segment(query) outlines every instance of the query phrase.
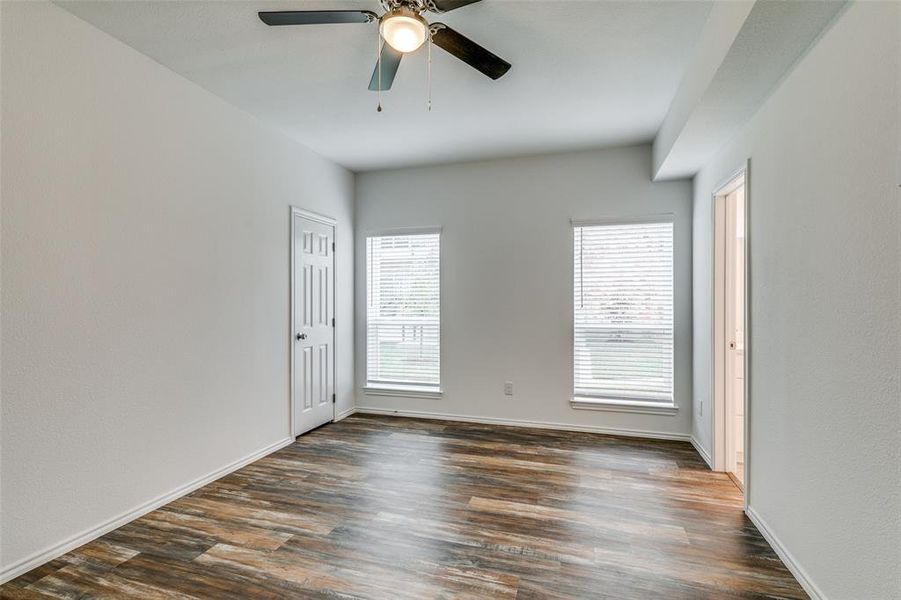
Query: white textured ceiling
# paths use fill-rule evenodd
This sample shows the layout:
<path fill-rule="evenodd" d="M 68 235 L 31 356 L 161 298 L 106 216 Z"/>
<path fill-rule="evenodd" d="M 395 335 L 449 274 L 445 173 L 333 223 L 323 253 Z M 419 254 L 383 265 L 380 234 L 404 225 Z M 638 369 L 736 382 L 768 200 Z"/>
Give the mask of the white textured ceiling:
<path fill-rule="evenodd" d="M 426 15 L 432 22 L 440 20 L 514 64 L 501 80 L 493 81 L 437 48 L 433 49 L 433 110 L 426 111 L 426 50 L 405 57 L 392 90 L 383 94 L 384 112 L 376 113 L 376 94 L 366 90 L 376 57 L 377 29 L 375 23 L 267 28 L 255 15 L 258 10 L 361 8 L 380 12 L 377 0 L 152 1 L 58 0 L 59 5 L 334 161 L 355 171 L 548 152 L 651 141 L 664 118 L 709 11 L 709 2 L 611 2 L 584 0 L 488 0 L 441 15 Z"/>

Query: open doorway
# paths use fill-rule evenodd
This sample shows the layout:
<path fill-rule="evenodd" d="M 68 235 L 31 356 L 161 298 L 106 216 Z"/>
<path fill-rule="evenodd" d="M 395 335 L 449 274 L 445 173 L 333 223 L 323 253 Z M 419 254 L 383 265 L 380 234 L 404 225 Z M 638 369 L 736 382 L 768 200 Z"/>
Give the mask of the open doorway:
<path fill-rule="evenodd" d="M 715 235 L 714 246 L 714 301 L 715 313 L 714 324 L 715 382 L 714 423 L 715 469 L 726 472 L 741 490 L 746 493 L 748 475 L 747 452 L 747 375 L 747 249 L 747 169 L 742 169 L 715 193 L 714 202 Z"/>

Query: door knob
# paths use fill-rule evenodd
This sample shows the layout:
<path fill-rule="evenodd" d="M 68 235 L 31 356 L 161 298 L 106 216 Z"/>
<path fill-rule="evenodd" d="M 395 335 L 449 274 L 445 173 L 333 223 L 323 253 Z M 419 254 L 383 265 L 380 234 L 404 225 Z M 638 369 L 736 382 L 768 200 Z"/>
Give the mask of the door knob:
<path fill-rule="evenodd" d="M 304 333 L 297 333 L 296 336 L 296 340 L 300 341 L 301 340 L 305 340 L 307 337 L 308 336 Z"/>

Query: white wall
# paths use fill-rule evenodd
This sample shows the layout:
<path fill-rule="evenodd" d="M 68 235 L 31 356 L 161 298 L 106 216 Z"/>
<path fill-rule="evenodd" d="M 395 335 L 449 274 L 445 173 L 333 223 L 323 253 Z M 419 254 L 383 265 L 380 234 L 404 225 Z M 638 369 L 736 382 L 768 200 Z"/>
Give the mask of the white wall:
<path fill-rule="evenodd" d="M 361 174 L 357 179 L 357 299 L 357 407 L 495 419 L 507 419 L 588 427 L 648 431 L 681 436 L 690 433 L 691 377 L 691 182 L 651 183 L 651 147 L 639 146 L 591 152 L 502 160 Z M 650 215 L 675 212 L 675 397 L 680 409 L 676 416 L 645 415 L 572 409 L 572 247 L 571 218 Z M 365 395 L 361 390 L 365 382 L 365 236 L 388 229 L 414 226 L 442 226 L 442 398 L 438 400 Z M 505 380 L 514 381 L 514 399 L 506 399 L 502 391 Z"/>
<path fill-rule="evenodd" d="M 751 382 L 750 506 L 794 560 L 809 586 L 825 598 L 865 600 L 901 597 L 901 469 L 901 413 L 901 300 L 901 265 L 899 261 L 899 193 L 896 166 L 899 136 L 899 27 L 901 3 L 861 3 L 852 6 L 821 39 L 739 135 L 696 175 L 694 198 L 694 434 L 708 449 L 711 443 L 711 194 L 721 182 L 750 156 Z"/>
<path fill-rule="evenodd" d="M 352 407 L 352 267 L 353 175 L 293 142 L 54 5 L 41 2 L 2 3 L 2 315 L 2 568 L 5 572 L 22 561 L 194 480 L 288 438 L 289 268 L 289 205 L 293 204 L 338 218 L 339 411 Z"/>
<path fill-rule="evenodd" d="M 755 0 L 735 0 L 728 2 L 720 2 L 712 3 L 705 25 L 699 34 L 692 58 L 688 65 L 662 124 L 659 129 L 653 143 L 653 170 L 655 177 L 662 171 L 667 158 L 673 153 L 673 149 L 695 111 L 702 102 L 707 91 L 728 54 L 755 4 Z M 720 128 L 711 126 L 711 133 L 718 133 Z"/>

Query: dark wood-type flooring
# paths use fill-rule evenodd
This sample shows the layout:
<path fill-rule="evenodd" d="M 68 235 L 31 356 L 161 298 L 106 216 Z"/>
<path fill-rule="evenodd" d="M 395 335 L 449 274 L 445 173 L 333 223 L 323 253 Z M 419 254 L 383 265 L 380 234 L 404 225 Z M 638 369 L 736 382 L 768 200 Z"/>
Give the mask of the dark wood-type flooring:
<path fill-rule="evenodd" d="M 174 597 L 179 598 L 518 598 L 662 598 L 802 598 L 806 595 L 744 514 L 739 492 L 726 475 L 709 471 L 689 444 L 566 432 L 358 415 L 303 436 L 296 443 L 159 509 L 2 586 L 2 598 Z"/>

